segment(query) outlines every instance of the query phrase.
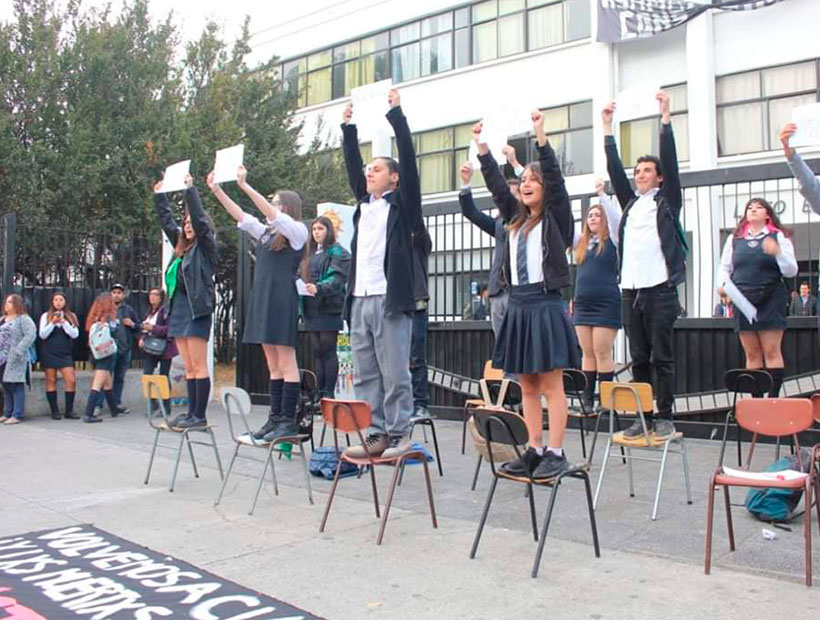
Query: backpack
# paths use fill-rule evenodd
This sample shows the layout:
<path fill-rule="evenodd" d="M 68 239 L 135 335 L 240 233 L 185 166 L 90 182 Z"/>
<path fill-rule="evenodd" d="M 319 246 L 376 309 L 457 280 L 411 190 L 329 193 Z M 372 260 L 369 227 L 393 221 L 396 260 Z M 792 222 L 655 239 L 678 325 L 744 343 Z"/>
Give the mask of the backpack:
<path fill-rule="evenodd" d="M 89 345 L 93 358 L 96 360 L 107 358 L 117 353 L 117 344 L 112 335 L 110 325 L 107 323 L 97 323 L 93 324 L 89 333 Z"/>
<path fill-rule="evenodd" d="M 308 468 L 310 473 L 314 476 L 321 477 L 332 481 L 339 463 L 339 458 L 333 446 L 315 447 L 312 453 Z M 348 462 L 343 462 L 340 474 L 340 478 L 358 474 L 358 467 Z"/>
<path fill-rule="evenodd" d="M 745 502 L 747 510 L 760 521 L 784 523 L 791 520 L 800 514 L 794 512 L 801 500 L 803 493 L 803 489 L 772 488 L 768 489 L 753 489 L 748 490 Z M 797 454 L 784 457 L 765 468 L 765 472 L 775 472 L 789 469 L 801 472 Z M 811 456 L 807 450 L 801 448 L 801 456 L 803 464 L 802 472 L 807 474 L 811 461 Z"/>

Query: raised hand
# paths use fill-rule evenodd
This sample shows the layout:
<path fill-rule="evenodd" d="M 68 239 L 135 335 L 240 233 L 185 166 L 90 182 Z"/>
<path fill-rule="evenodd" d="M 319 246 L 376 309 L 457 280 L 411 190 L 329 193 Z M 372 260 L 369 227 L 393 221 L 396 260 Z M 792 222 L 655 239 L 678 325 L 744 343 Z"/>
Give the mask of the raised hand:
<path fill-rule="evenodd" d="M 670 99 L 669 94 L 663 91 L 659 91 L 656 95 L 655 98 L 659 103 L 660 112 L 662 116 L 662 121 L 664 124 L 668 124 L 671 118 L 670 113 Z"/>
<path fill-rule="evenodd" d="M 502 149 L 502 153 L 505 157 L 508 163 L 515 168 L 519 165 L 516 154 L 515 148 L 511 144 L 506 144 Z"/>
<path fill-rule="evenodd" d="M 483 121 L 477 121 L 473 126 L 472 131 L 473 139 L 478 145 L 480 142 L 480 138 L 483 127 Z"/>
<path fill-rule="evenodd" d="M 474 170 L 471 162 L 467 161 L 462 164 L 459 171 L 462 183 L 462 186 L 466 186 L 470 185 Z"/>
<path fill-rule="evenodd" d="M 237 170 L 237 181 L 239 188 L 244 189 L 247 185 L 247 169 L 242 165 L 240 165 Z"/>
<path fill-rule="evenodd" d="M 186 174 L 185 178 L 184 179 L 184 183 L 186 187 L 191 187 L 193 184 L 193 178 L 190 174 Z"/>
<path fill-rule="evenodd" d="M 352 101 L 347 103 L 343 111 L 343 122 L 346 124 L 350 123 L 353 113 L 353 105 Z"/>
<path fill-rule="evenodd" d="M 153 187 L 155 193 L 160 193 L 162 190 L 163 180 L 160 180 L 155 183 Z"/>
<path fill-rule="evenodd" d="M 401 106 L 400 100 L 400 96 L 398 90 L 394 88 L 391 88 L 388 94 L 388 102 L 391 108 L 395 108 Z"/>
<path fill-rule="evenodd" d="M 605 192 L 605 181 L 602 179 L 596 179 L 595 184 L 595 191 L 598 196 L 603 196 Z"/>
<path fill-rule="evenodd" d="M 214 171 L 210 171 L 206 177 L 206 185 L 212 192 L 216 193 L 220 189 L 220 185 L 214 182 L 215 175 Z"/>
<path fill-rule="evenodd" d="M 790 146 L 789 141 L 797 129 L 797 125 L 793 123 L 788 123 L 782 127 L 779 134 L 779 138 L 787 157 L 791 157 L 794 151 Z"/>
<path fill-rule="evenodd" d="M 534 132 L 536 135 L 537 144 L 542 147 L 547 143 L 547 140 L 544 128 L 544 114 L 538 109 L 534 109 L 531 113 L 531 117 L 533 124 Z"/>
<path fill-rule="evenodd" d="M 603 124 L 611 126 L 613 119 L 614 113 L 616 106 L 614 101 L 605 105 L 601 113 Z"/>

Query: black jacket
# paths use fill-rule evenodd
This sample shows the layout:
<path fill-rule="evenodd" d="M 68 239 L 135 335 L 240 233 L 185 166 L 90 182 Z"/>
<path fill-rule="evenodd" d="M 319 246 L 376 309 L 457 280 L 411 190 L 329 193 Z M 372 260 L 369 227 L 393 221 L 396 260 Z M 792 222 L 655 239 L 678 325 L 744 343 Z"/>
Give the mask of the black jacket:
<path fill-rule="evenodd" d="M 669 277 L 667 282 L 668 286 L 675 286 L 684 281 L 686 267 L 685 263 L 687 250 L 679 234 L 679 219 L 682 206 L 682 194 L 674 136 L 671 124 L 661 124 L 660 137 L 660 158 L 663 183 L 655 197 L 657 205 L 657 229 Z M 631 209 L 637 198 L 627 177 L 617 150 L 617 146 L 613 136 L 605 136 L 605 147 L 609 177 L 623 211 L 619 231 L 619 271 L 622 266 L 624 251 L 623 247 L 625 226 Z"/>
<path fill-rule="evenodd" d="M 336 243 L 330 247 L 323 253 L 320 265 L 320 275 L 318 281 L 314 283 L 317 289 L 316 297 L 318 313 L 340 316 L 344 307 L 345 289 L 350 269 L 351 255 L 340 244 Z"/>
<path fill-rule="evenodd" d="M 557 158 L 548 140 L 543 147 L 538 146 L 539 160 L 544 180 L 544 190 L 542 220 L 542 253 L 543 287 L 545 291 L 556 291 L 571 285 L 571 276 L 565 251 L 572 246 L 574 234 L 574 222 L 569 198 Z M 508 223 L 515 218 L 519 211 L 518 201 L 512 194 L 493 156 L 488 153 L 479 156 L 482 174 L 503 219 Z M 508 234 L 502 249 L 504 285 L 511 282 Z"/>
<path fill-rule="evenodd" d="M 191 223 L 196 235 L 196 242 L 184 255 L 181 266 L 181 271 L 192 313 L 194 319 L 213 314 L 215 307 L 215 294 L 214 275 L 217 256 L 215 233 L 210 219 L 204 211 L 195 187 L 188 187 L 184 193 L 184 201 L 191 218 Z M 182 231 L 173 215 L 165 193 L 155 194 L 155 209 L 160 221 L 163 231 L 171 244 L 175 246 Z"/>
<path fill-rule="evenodd" d="M 118 344 L 118 352 L 123 352 L 132 348 L 134 336 L 140 332 L 141 328 L 141 324 L 138 316 L 136 312 L 130 305 L 123 301 L 117 309 L 117 319 L 120 321 L 122 329 L 118 330 L 116 339 Z M 134 325 L 130 328 L 124 325 L 123 320 L 126 318 L 131 319 Z"/>
<path fill-rule="evenodd" d="M 507 235 L 503 218 L 499 217 L 494 218 L 478 209 L 472 196 L 471 189 L 463 189 L 459 195 L 459 199 L 462 215 L 486 233 L 494 237 L 496 242 L 491 265 L 488 286 L 488 296 L 492 298 L 504 292 L 508 289 L 507 283 L 501 274 L 503 267 L 503 256 Z"/>
<path fill-rule="evenodd" d="M 389 314 L 399 312 L 412 313 L 415 309 L 413 253 L 413 231 L 423 228 L 420 184 L 412 136 L 405 117 L 400 107 L 390 109 L 386 116 L 394 130 L 399 161 L 399 188 L 386 196 L 390 209 L 387 221 L 387 234 L 384 270 L 387 283 L 385 313 Z M 361 212 L 359 206 L 362 201 L 369 200 L 358 141 L 357 128 L 352 124 L 343 124 L 343 151 L 349 183 L 358 203 L 354 216 L 354 233 L 351 244 L 352 260 L 343 316 L 349 321 L 356 279 L 356 267 L 358 232 L 358 225 Z"/>

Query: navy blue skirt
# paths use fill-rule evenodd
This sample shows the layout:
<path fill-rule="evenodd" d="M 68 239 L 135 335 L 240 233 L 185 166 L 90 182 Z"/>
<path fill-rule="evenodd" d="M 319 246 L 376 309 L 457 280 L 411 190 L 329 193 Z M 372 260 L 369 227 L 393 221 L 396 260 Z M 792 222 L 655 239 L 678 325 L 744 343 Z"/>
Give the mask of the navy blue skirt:
<path fill-rule="evenodd" d="M 608 296 L 590 300 L 575 300 L 573 306 L 573 313 L 572 320 L 574 325 L 589 326 L 608 327 L 618 329 L 621 327 L 621 300 L 620 296 L 606 295 Z"/>
<path fill-rule="evenodd" d="M 116 354 L 100 359 L 94 359 L 93 356 L 91 357 L 92 365 L 95 370 L 101 370 L 111 372 L 113 373 L 116 359 Z"/>
<path fill-rule="evenodd" d="M 508 308 L 498 333 L 493 354 L 493 365 L 509 373 L 522 374 L 545 373 L 556 369 L 577 368 L 581 362 L 581 354 L 575 333 L 558 292 L 545 292 L 541 283 L 511 287 Z"/>
<path fill-rule="evenodd" d="M 757 308 L 757 319 L 754 323 L 750 323 L 743 314 L 736 307 L 734 315 L 734 332 L 745 331 L 785 330 L 787 325 L 786 317 L 789 300 L 789 295 L 785 283 L 781 281 L 775 291 L 763 302 Z"/>
<path fill-rule="evenodd" d="M 168 337 L 197 337 L 205 340 L 209 339 L 211 330 L 212 320 L 212 315 L 208 315 L 194 319 L 192 313 L 186 292 L 178 289 L 171 301 L 171 307 L 168 328 Z"/>

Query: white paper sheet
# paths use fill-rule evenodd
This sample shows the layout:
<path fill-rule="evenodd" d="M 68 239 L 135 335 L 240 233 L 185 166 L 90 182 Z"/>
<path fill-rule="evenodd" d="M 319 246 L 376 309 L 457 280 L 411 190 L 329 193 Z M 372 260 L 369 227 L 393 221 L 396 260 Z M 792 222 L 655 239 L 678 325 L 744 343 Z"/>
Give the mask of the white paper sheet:
<path fill-rule="evenodd" d="M 790 139 L 789 143 L 791 147 L 811 146 L 820 145 L 820 102 L 793 108 L 791 116 L 792 122 L 797 125 L 797 129 Z"/>
<path fill-rule="evenodd" d="M 805 478 L 808 474 L 789 469 L 773 472 L 751 472 L 744 470 L 730 468 L 723 466 L 723 473 L 728 476 L 740 478 L 752 481 L 788 481 Z"/>
<path fill-rule="evenodd" d="M 297 278 L 296 281 L 297 292 L 299 296 L 313 297 L 314 295 L 308 291 L 306 284 L 301 278 Z"/>
<path fill-rule="evenodd" d="M 388 98 L 389 91 L 393 86 L 391 78 L 363 86 L 357 87 L 351 90 L 351 95 L 353 106 L 353 117 L 351 121 L 368 134 L 381 129 L 391 135 L 391 128 L 385 117 L 390 108 Z"/>
<path fill-rule="evenodd" d="M 480 162 L 478 158 L 478 147 L 475 141 L 471 140 L 469 145 L 468 154 L 468 160 L 472 165 L 474 174 L 479 173 L 480 175 Z M 461 165 L 459 162 L 459 167 Z"/>
<path fill-rule="evenodd" d="M 191 160 L 186 160 L 168 166 L 164 172 L 162 184 L 160 190 L 154 193 L 164 193 L 184 190 L 186 187 L 185 182 L 185 178 L 189 173 Z"/>
<path fill-rule="evenodd" d="M 372 130 L 371 135 L 371 152 L 373 158 L 382 157 L 391 158 L 393 157 L 392 148 L 392 134 L 389 129 L 389 123 L 388 128 L 378 127 Z M 363 162 L 366 164 L 370 162 Z"/>
<path fill-rule="evenodd" d="M 651 116 L 655 116 L 659 114 L 659 103 L 655 98 L 658 92 L 661 90 L 659 85 L 655 83 L 642 83 L 625 89 L 619 93 L 616 99 L 616 116 L 618 120 L 622 121 Z"/>
<path fill-rule="evenodd" d="M 728 297 L 732 300 L 736 310 L 740 310 L 750 323 L 754 323 L 757 319 L 757 311 L 755 306 L 745 297 L 731 280 L 728 280 L 721 284 Z"/>
<path fill-rule="evenodd" d="M 214 183 L 222 183 L 236 181 L 238 168 L 243 165 L 244 151 L 244 144 L 240 144 L 216 151 L 214 170 Z"/>

